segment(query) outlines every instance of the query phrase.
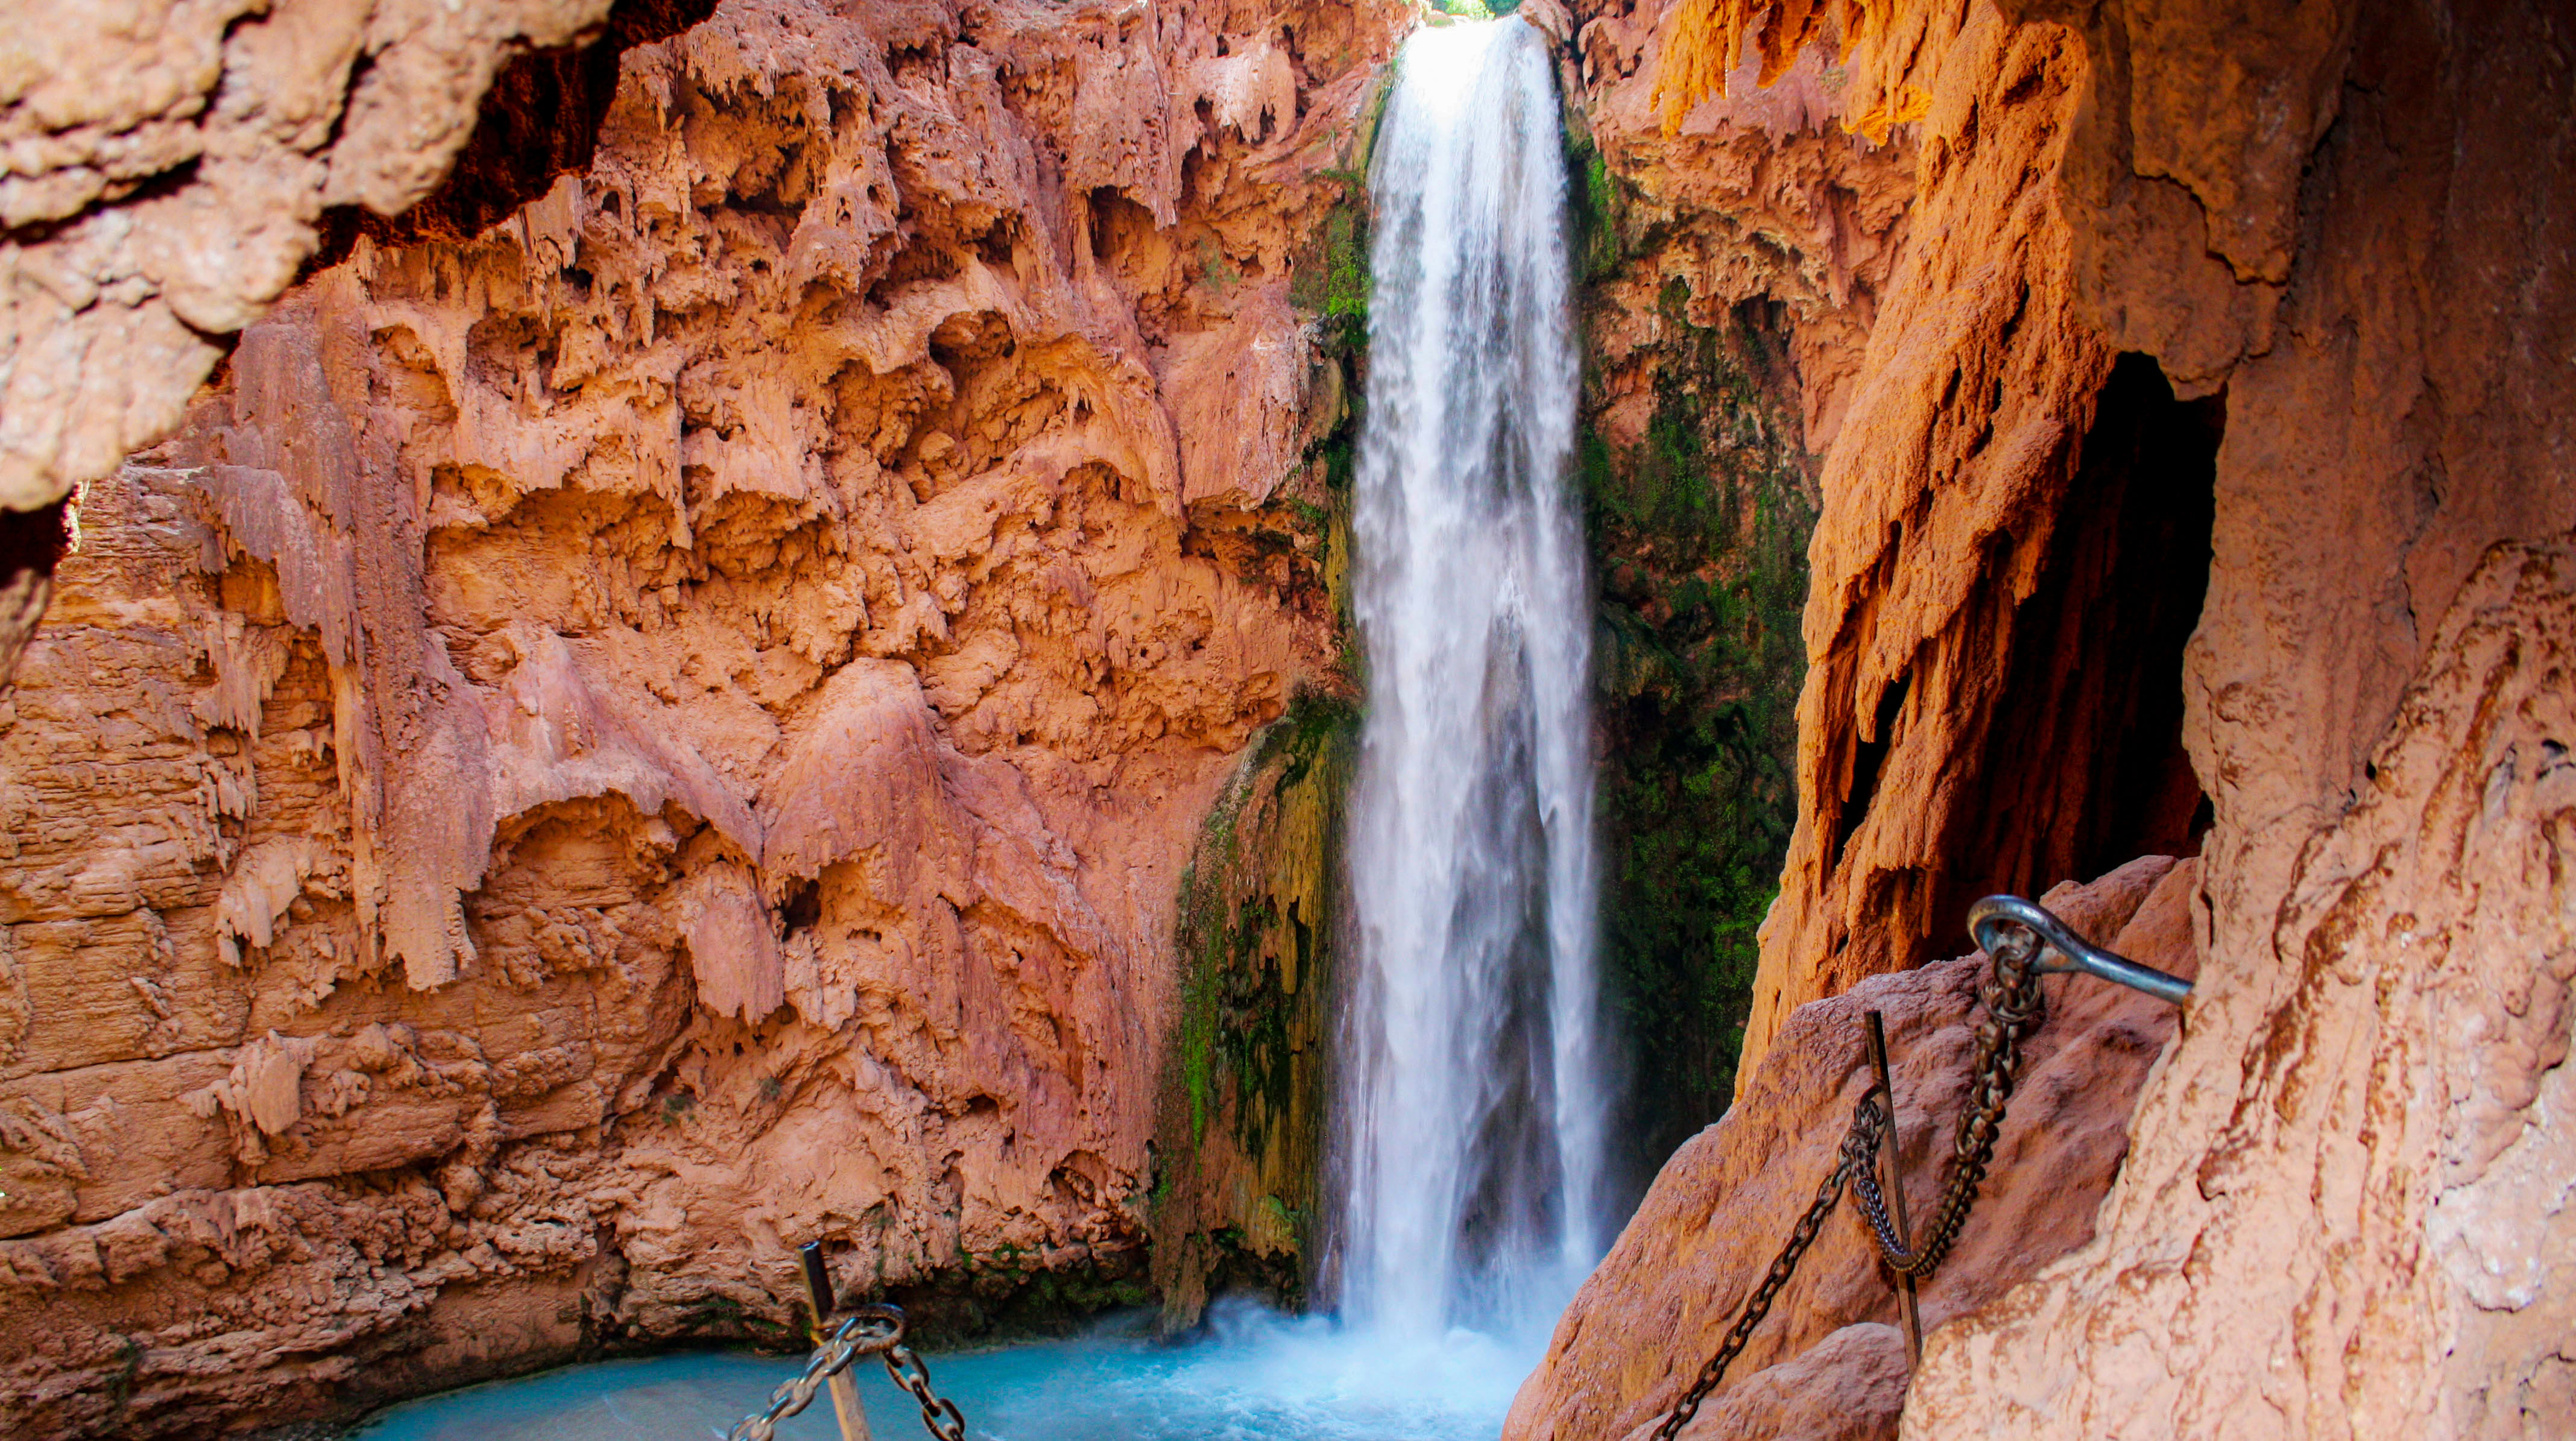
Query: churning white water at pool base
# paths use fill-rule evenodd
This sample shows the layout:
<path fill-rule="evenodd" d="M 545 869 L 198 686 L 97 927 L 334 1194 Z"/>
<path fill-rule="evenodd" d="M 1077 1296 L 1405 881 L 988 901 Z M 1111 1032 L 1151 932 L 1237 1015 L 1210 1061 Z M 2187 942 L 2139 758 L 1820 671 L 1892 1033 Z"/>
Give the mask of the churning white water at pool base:
<path fill-rule="evenodd" d="M 1408 40 L 1376 143 L 1369 374 L 1355 497 L 1355 614 L 1366 650 L 1368 697 L 1348 845 L 1357 949 L 1344 1024 L 1340 1308 L 1353 1325 L 1409 1336 L 1518 1328 L 1558 1306 L 1603 1244 L 1598 1210 L 1606 1109 L 1594 1015 L 1595 874 L 1588 704 L 1590 610 L 1569 476 L 1580 362 L 1572 323 L 1566 179 L 1552 63 L 1538 31 L 1509 21 L 1428 28 Z"/>

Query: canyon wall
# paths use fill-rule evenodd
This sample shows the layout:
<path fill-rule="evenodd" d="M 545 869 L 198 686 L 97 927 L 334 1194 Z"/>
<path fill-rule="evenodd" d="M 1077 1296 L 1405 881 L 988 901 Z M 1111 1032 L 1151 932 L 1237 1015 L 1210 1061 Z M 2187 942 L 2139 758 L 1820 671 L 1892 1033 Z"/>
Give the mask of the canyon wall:
<path fill-rule="evenodd" d="M 1596 590 L 1594 644 L 1604 877 L 1600 927 L 1604 1007 L 1626 1052 L 1615 1161 L 1629 1198 L 1675 1148 L 1727 1107 L 1757 962 L 1756 930 L 1772 897 L 1796 813 L 1796 698 L 1806 657 L 1798 622 L 1817 507 L 1816 456 L 1839 424 L 1849 384 L 1906 225 L 1913 151 L 1840 131 L 1836 80 L 1820 57 L 1808 56 L 1775 87 L 1697 105 L 1671 134 L 1655 118 L 1652 12 L 1606 7 L 1566 33 L 1560 80 L 1577 107 L 1569 135 L 1582 229 L 1580 317 L 1587 359 L 1578 468 Z"/>
<path fill-rule="evenodd" d="M 704 17 L 712 0 L 474 0 L 470 3 L 139 0 L 103 6 L 80 0 L 43 0 L 22 10 L 0 72 L 0 580 L 0 686 L 44 610 L 67 493 L 168 433 L 239 329 L 263 313 L 335 231 L 344 235 L 408 211 L 438 187 L 461 149 L 483 177 L 577 167 L 589 128 L 552 123 L 565 110 L 592 115 L 614 83 L 618 53 Z M 533 126 L 493 122 L 543 112 Z M 549 128 L 560 143 L 529 145 Z"/>
<path fill-rule="evenodd" d="M 2565 773 L 2570 361 L 2571 49 L 2554 6 L 2321 2 L 2256 11 L 2176 3 L 1838 6 L 1861 30 L 1840 104 L 1914 147 L 1917 197 L 1822 469 L 1800 721 L 1800 819 L 1763 949 L 1737 1104 L 1772 1116 L 1776 1068 L 1809 1063 L 1808 1005 L 1940 953 L 1979 889 L 2025 890 L 2176 841 L 2200 853 L 2191 912 L 2200 987 L 2140 1095 L 2121 1164 L 2083 1245 L 1935 1330 L 1902 1412 L 1905 1436 L 2547 1436 L 2572 1416 L 2565 1198 L 2576 1164 L 2562 1104 L 2571 1019 Z M 1678 1155 L 1655 1194 L 1720 1197 L 1705 1216 L 1645 1210 L 1620 1249 L 1673 1247 L 1669 1260 L 1598 1288 L 1558 1334 L 1559 1355 L 1642 1334 L 1648 1354 L 1553 1363 L 1521 1398 L 1559 1436 L 1619 1436 L 1671 1404 L 1731 1315 L 1673 1303 L 1661 1270 L 1687 1269 L 1689 1291 L 1739 1295 L 1782 1228 L 1709 1145 Z M 1815 1390 L 1883 1396 L 1887 1336 L 1822 1319 L 1775 1319 L 1778 1367 L 1743 1366 L 1704 1418 Z M 1810 40 L 1828 57 L 1843 37 L 1797 6 L 1774 71 Z M 1683 0 L 1653 18 L 1658 46 L 1685 11 L 1744 23 L 1743 6 Z M 1788 1129 L 1835 1135 L 1845 1113 L 1817 1097 Z M 1604 1384 L 1622 1404 L 1566 1411 L 1552 1402 Z M 1638 26 L 1620 5 L 1590 23 Z"/>
<path fill-rule="evenodd" d="M 811 4 L 740 0 L 677 36 L 626 48 L 587 158 L 469 234 L 491 197 L 446 191 L 445 222 L 343 227 L 345 251 L 248 327 L 167 440 L 86 486 L 52 606 L 0 714 L 0 1192 L 0 1415 L 11 1435 L 190 1435 L 317 1414 L 597 1348 L 694 1336 L 786 1340 L 794 1243 L 822 1238 L 843 1288 L 906 1299 L 936 1328 L 1144 1295 L 1149 1227 L 1212 1234 L 1299 1203 L 1261 1191 L 1158 1212 L 1156 1134 L 1183 989 L 1173 898 L 1247 747 L 1338 667 L 1330 449 L 1348 379 L 1317 325 L 1352 148 L 1407 13 L 1401 6 Z"/>
<path fill-rule="evenodd" d="M 2140 1105 L 2131 1157 L 2089 1247 L 1933 1347 L 1909 1408 L 1908 1435 L 2536 1436 L 2563 1432 L 2576 1414 L 2571 1247 L 2576 1130 L 2569 1111 L 2571 837 L 2568 536 L 2576 508 L 2568 465 L 2576 376 L 2564 340 L 2576 327 L 2576 106 L 2568 16 L 2558 5 L 2369 2 L 2245 17 L 2218 7 L 2105 5 L 2085 21 L 2094 67 L 2064 172 L 2080 302 L 2115 345 L 2152 351 L 2181 384 L 2227 386 L 2209 593 L 2185 668 L 2185 736 L 2216 813 L 2204 850 L 2207 962 L 2180 1040 Z"/>

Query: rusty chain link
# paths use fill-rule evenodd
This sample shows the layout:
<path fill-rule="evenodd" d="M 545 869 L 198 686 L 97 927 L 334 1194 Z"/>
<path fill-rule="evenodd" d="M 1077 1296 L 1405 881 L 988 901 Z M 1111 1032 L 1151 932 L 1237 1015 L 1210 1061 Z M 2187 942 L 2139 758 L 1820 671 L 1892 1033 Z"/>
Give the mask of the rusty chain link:
<path fill-rule="evenodd" d="M 913 1396 L 920 1406 L 925 1427 L 941 1441 L 965 1441 L 965 1423 L 962 1414 L 952 1400 L 939 1396 L 932 1387 L 928 1368 L 918 1355 L 898 1340 L 885 1352 L 884 1361 L 890 1376 Z"/>
<path fill-rule="evenodd" d="M 1895 1236 L 1875 1168 L 1883 1135 L 1893 1125 L 1892 1100 L 1873 1087 L 1856 1105 L 1833 1171 L 1826 1177 L 1763 1280 L 1747 1300 L 1720 1345 L 1655 1432 L 1656 1441 L 1672 1441 L 1722 1379 L 1797 1268 L 1847 1187 L 1854 1190 L 1881 1257 L 1900 1275 L 1928 1280 L 1955 1244 L 1984 1180 L 2019 1071 L 2021 1040 L 2045 1018 L 2037 965 L 2042 938 L 2018 923 L 1989 953 L 1992 972 L 1978 994 L 1986 1013 L 1978 1028 L 1969 1105 L 1960 1118 L 1953 1146 L 1952 1168 L 1935 1219 L 1919 1250 L 1908 1251 Z"/>
<path fill-rule="evenodd" d="M 1839 1204 L 1846 1185 L 1857 1172 L 1865 1172 L 1878 1140 L 1877 1099 L 1875 1090 L 1859 1102 L 1852 1127 L 1842 1143 L 1838 1165 L 1819 1186 L 1816 1195 L 1762 1281 L 1744 1305 L 1717 1352 L 1706 1362 L 1691 1386 L 1655 1433 L 1657 1441 L 1669 1441 L 1692 1419 L 1705 1397 L 1717 1386 L 1783 1288 L 1793 1276 L 1801 1259 L 1818 1235 L 1825 1220 Z M 1856 1144 L 1866 1135 L 1867 1149 L 1856 1149 Z"/>
<path fill-rule="evenodd" d="M 1991 1164 L 1993 1152 L 2019 1070 L 2021 1040 L 2044 1019 L 2044 998 L 2035 964 L 2040 939 L 2030 931 L 2018 928 L 1992 952 L 1992 974 L 1979 993 L 1987 1014 L 1978 1027 L 1970 1104 L 1960 1117 L 1954 1141 L 1951 1172 L 1934 1219 L 1919 1250 L 1909 1252 L 1897 1239 L 1875 1171 L 1866 1167 L 1852 1180 L 1861 1208 L 1887 1265 L 1900 1275 L 1928 1281 L 1954 1246 Z"/>
<path fill-rule="evenodd" d="M 726 1433 L 726 1441 L 774 1441 L 778 1422 L 806 1410 L 826 1382 L 865 1355 L 880 1355 L 895 1382 L 911 1393 L 921 1407 L 925 1426 L 940 1441 L 965 1441 L 965 1421 L 956 1404 L 933 1391 L 927 1366 L 904 1342 L 907 1324 L 903 1311 L 891 1305 L 862 1306 L 838 1325 L 813 1353 L 801 1375 L 777 1386 L 764 1410 L 745 1418 Z"/>

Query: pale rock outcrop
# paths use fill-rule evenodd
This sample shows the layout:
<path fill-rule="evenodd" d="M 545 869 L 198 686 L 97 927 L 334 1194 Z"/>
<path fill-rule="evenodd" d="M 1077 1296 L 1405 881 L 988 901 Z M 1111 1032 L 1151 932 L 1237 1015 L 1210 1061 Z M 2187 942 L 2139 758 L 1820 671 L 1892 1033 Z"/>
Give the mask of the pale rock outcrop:
<path fill-rule="evenodd" d="M 46 505 L 167 433 L 223 351 L 217 338 L 255 321 L 314 251 L 324 209 L 358 204 L 391 216 L 431 192 L 468 136 L 494 71 L 517 51 L 564 45 L 598 32 L 611 0 L 471 0 L 467 3 L 262 3 L 258 0 L 48 0 L 14 16 L 10 57 L 0 75 L 0 301 L 6 358 L 0 398 L 0 507 L 23 510 Z"/>
<path fill-rule="evenodd" d="M 2141 1100 L 2131 1154 L 2089 1245 L 1934 1338 L 1906 1412 L 1908 1436 L 2554 1435 L 2569 1416 L 2559 1184 L 2576 1149 L 2556 1119 L 2570 1013 L 2560 890 L 2558 651 L 2567 629 L 2563 545 L 2576 516 L 2565 464 L 2576 377 L 2557 341 L 2576 320 L 2560 259 L 2570 251 L 2568 57 L 2556 8 L 2529 4 L 2322 3 L 2265 10 L 2148 0 L 2106 5 L 1894 6 L 1874 13 L 1844 105 L 1866 111 L 1910 85 L 1929 105 L 1916 139 L 1921 192 L 1852 404 L 1825 464 L 1801 724 L 1799 833 L 1765 939 L 1749 1056 L 1779 1057 L 1797 1006 L 1921 958 L 1979 886 L 2018 872 L 2044 884 L 2092 802 L 2041 786 L 2087 749 L 2025 744 L 2022 717 L 2084 715 L 2131 654 L 2049 626 L 2047 537 L 2085 503 L 2105 413 L 2142 366 L 2174 388 L 2150 413 L 2206 431 L 2211 508 L 2206 587 L 2178 681 L 2191 788 L 2202 792 L 2203 979 L 2180 1042 Z M 2024 668 L 2019 632 L 2056 661 Z"/>
<path fill-rule="evenodd" d="M 1907 1394 L 1908 1363 L 1903 1335 L 1896 1325 L 1863 1321 L 1839 1329 L 1796 1358 L 1768 1368 L 1710 1401 L 1677 1435 L 1696 1441 L 1718 1441 L 1722 1438 L 1764 1436 L 1813 1441 L 1871 1441 L 1893 1435 Z M 1661 1417 L 1639 1424 L 1627 1441 L 1645 1441 L 1660 1429 Z"/>
<path fill-rule="evenodd" d="M 2218 818 L 2205 848 L 2210 915 L 2205 999 L 2139 1114 L 2134 1153 L 2094 1242 L 1927 1356 L 1909 1435 L 2535 1436 L 2564 1433 L 2576 1408 L 2566 1343 L 2575 1295 L 2564 1197 L 2576 1156 L 2566 1117 L 2571 968 L 2566 922 L 2568 536 L 2576 510 L 2566 462 L 2576 377 L 2562 344 L 2576 318 L 2567 284 L 2576 117 L 2554 99 L 2576 82 L 2555 6 L 2313 5 L 2255 28 L 2221 6 L 2104 7 L 2087 44 L 2129 62 L 2100 68 L 2068 168 L 2069 214 L 2093 256 L 2083 293 L 2112 335 L 2174 355 L 2178 373 L 2225 364 L 2228 414 L 2210 591 L 2186 669 L 2186 733 Z M 2281 98 L 2263 118 L 2193 99 L 2177 75 L 2226 76 L 2225 94 Z M 2231 304 L 2216 305 L 2216 256 L 2229 262 Z M 2165 268 L 2154 257 L 2200 249 L 2213 259 Z"/>

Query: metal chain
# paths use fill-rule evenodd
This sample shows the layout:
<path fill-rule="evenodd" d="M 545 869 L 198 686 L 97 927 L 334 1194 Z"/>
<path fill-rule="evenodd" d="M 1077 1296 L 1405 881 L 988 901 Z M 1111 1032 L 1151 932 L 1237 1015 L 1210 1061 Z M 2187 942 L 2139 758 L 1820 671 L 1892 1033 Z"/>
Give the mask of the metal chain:
<path fill-rule="evenodd" d="M 962 1414 L 952 1400 L 939 1396 L 933 1388 L 927 1366 L 916 1353 L 899 1341 L 886 1351 L 884 1361 L 890 1376 L 913 1396 L 920 1406 L 925 1427 L 941 1441 L 965 1441 L 965 1423 Z"/>
<path fill-rule="evenodd" d="M 1730 1364 L 1743 1349 L 1820 1232 L 1823 1223 L 1837 1206 L 1851 1177 L 1866 1172 L 1878 1135 L 1876 1092 L 1859 1102 L 1852 1127 L 1843 1141 L 1837 1166 L 1824 1180 L 1765 1277 L 1746 1302 L 1716 1353 L 1706 1362 L 1691 1386 L 1655 1433 L 1657 1441 L 1669 1441 L 1692 1419 L 1705 1397 L 1719 1384 Z M 1866 1148 L 1856 1145 L 1866 1136 Z"/>
<path fill-rule="evenodd" d="M 2021 1040 L 2044 1019 L 2045 1000 L 2035 966 L 2040 938 L 2016 925 L 2016 937 L 1999 944 L 1992 954 L 1992 976 L 1979 992 L 1987 1014 L 1978 1029 L 1970 1104 L 1961 1115 L 1954 1141 L 1951 1171 L 1933 1222 L 1918 1250 L 1909 1251 L 1898 1240 L 1874 1169 L 1866 1168 L 1852 1179 L 1858 1202 L 1886 1264 L 1900 1275 L 1928 1281 L 1955 1245 L 1990 1167 L 1994 1149 L 2019 1072 Z"/>
<path fill-rule="evenodd" d="M 845 1370 L 863 1355 L 881 1355 L 891 1377 L 920 1403 L 926 1428 L 941 1441 L 965 1441 L 965 1422 L 954 1402 L 938 1396 L 931 1386 L 928 1368 L 904 1342 L 908 1322 L 900 1308 L 888 1305 L 861 1306 L 816 1348 L 801 1375 L 777 1387 L 764 1411 L 745 1418 L 726 1433 L 726 1441 L 774 1441 L 778 1421 L 805 1411 L 829 1378 Z"/>
<path fill-rule="evenodd" d="M 861 1355 L 882 1352 L 899 1343 L 906 1327 L 901 1311 L 889 1307 L 864 1307 L 840 1323 L 813 1353 L 802 1374 L 778 1386 L 764 1411 L 745 1418 L 727 1433 L 726 1441 L 773 1441 L 779 1420 L 805 1411 L 828 1378 L 847 1369 Z"/>
<path fill-rule="evenodd" d="M 1655 1432 L 1656 1441 L 1672 1441 L 1718 1384 L 1770 1309 L 1848 1187 L 1854 1190 L 1882 1257 L 1898 1274 L 1928 1279 L 1955 1244 L 1986 1175 L 2020 1066 L 2020 1042 L 2044 1017 L 2044 998 L 2035 966 L 2041 938 L 2018 926 L 2018 936 L 1990 950 L 1991 974 L 1978 993 L 1987 1014 L 1979 1026 L 1972 1068 L 1971 1104 L 1962 1115 L 1954 1142 L 1952 1169 L 1934 1222 L 1920 1250 L 1908 1251 L 1896 1239 L 1875 1169 L 1882 1137 L 1893 1124 L 1892 1103 L 1874 1088 L 1855 1105 L 1852 1121 L 1840 1145 L 1837 1162 L 1762 1281 L 1743 1306 L 1721 1344 Z"/>

